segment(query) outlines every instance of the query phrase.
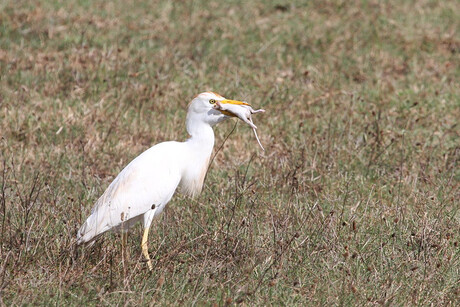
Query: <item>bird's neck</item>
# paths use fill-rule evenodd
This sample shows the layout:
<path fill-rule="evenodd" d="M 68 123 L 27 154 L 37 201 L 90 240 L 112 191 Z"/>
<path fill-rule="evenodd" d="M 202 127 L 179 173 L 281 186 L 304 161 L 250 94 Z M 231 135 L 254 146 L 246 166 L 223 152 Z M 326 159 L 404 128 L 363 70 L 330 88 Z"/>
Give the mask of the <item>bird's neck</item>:
<path fill-rule="evenodd" d="M 197 148 L 197 152 L 204 156 L 211 155 L 213 149 L 215 137 L 214 136 L 214 132 L 211 126 L 205 123 L 199 124 L 195 123 L 194 125 L 188 125 L 187 130 L 190 135 L 190 137 L 187 141 Z"/>
<path fill-rule="evenodd" d="M 191 137 L 185 142 L 188 154 L 185 158 L 187 161 L 183 170 L 182 178 L 180 184 L 183 192 L 193 197 L 197 195 L 201 192 L 208 167 L 214 144 L 214 133 L 212 127 L 204 124 L 200 125 L 195 123 L 192 127 L 187 126 L 187 130 Z"/>

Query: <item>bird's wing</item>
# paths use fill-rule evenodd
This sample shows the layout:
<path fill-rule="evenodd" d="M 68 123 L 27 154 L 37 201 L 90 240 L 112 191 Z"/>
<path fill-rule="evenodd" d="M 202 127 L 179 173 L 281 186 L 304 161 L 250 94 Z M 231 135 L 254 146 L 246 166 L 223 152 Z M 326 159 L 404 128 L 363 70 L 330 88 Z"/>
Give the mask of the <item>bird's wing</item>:
<path fill-rule="evenodd" d="M 130 220 L 137 219 L 150 210 L 155 208 L 161 210 L 172 197 L 181 179 L 182 173 L 181 159 L 179 157 L 183 150 L 182 143 L 174 142 L 165 142 L 152 147 L 136 158 L 124 168 L 109 186 L 102 196 L 99 198 L 86 221 L 81 227 L 78 233 L 78 243 L 88 242 L 100 234 L 113 228 L 117 228 L 121 227 Z"/>

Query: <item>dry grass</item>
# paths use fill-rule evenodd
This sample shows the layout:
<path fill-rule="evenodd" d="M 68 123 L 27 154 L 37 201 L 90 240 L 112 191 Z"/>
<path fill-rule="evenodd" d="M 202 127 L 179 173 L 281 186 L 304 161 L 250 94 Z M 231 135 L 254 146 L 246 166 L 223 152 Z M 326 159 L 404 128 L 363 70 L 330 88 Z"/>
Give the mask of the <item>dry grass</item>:
<path fill-rule="evenodd" d="M 286 5 L 274 0 L 263 3 L 200 1 L 173 3 L 165 1 L 41 1 L 39 5 L 20 0 L 0 3 L 0 164 L 0 302 L 6 305 L 94 304 L 113 305 L 163 304 L 330 305 L 459 305 L 460 290 L 460 175 L 458 163 L 460 156 L 460 33 L 460 16 L 457 1 L 299 1 Z M 188 101 L 203 90 L 214 90 L 230 98 L 244 99 L 268 112 L 255 118 L 266 152 L 261 154 L 249 128 L 239 124 L 213 162 L 202 195 L 193 201 L 177 194 L 152 229 L 150 247 L 156 270 L 150 275 L 141 259 L 140 246 L 141 229 L 137 227 L 129 238 L 130 262 L 122 262 L 119 236 L 108 234 L 87 250 L 74 247 L 75 233 L 97 198 L 123 166 L 149 146 L 168 139 L 186 139 L 184 120 Z M 216 129 L 219 146 L 235 124 L 226 122 Z"/>

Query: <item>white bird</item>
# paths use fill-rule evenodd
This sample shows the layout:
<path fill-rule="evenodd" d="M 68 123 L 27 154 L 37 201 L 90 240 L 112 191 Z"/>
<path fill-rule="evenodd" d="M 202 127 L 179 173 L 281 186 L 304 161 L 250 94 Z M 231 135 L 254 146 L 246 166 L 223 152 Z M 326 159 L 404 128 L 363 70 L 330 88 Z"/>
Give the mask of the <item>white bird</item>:
<path fill-rule="evenodd" d="M 222 105 L 228 104 L 239 105 L 249 105 L 243 101 L 229 100 L 213 92 L 204 92 L 195 97 L 189 105 L 186 120 L 186 129 L 190 136 L 185 142 L 168 141 L 158 144 L 145 151 L 126 166 L 113 181 L 96 203 L 90 215 L 78 231 L 77 238 L 77 244 L 89 242 L 105 232 L 112 230 L 125 232 L 137 222 L 141 220 L 144 230 L 141 244 L 142 252 L 147 261 L 148 267 L 152 271 L 152 265 L 148 251 L 147 241 L 150 227 L 154 218 L 161 213 L 179 186 L 184 193 L 193 197 L 201 192 L 214 144 L 214 132 L 212 127 L 225 119 L 235 115 L 228 112 L 222 112 L 215 108 L 217 102 Z"/>

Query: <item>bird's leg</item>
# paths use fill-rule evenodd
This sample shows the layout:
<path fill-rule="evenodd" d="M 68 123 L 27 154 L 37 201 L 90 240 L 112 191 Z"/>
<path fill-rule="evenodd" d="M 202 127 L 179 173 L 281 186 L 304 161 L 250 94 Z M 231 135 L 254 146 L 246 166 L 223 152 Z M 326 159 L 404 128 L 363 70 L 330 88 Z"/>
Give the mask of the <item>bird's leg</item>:
<path fill-rule="evenodd" d="M 127 239 L 128 235 L 127 232 L 123 232 L 121 233 L 122 239 L 122 257 L 124 262 L 126 260 L 128 263 L 129 261 L 129 254 L 127 252 Z"/>
<path fill-rule="evenodd" d="M 149 227 L 145 227 L 142 239 L 141 248 L 142 246 L 142 252 L 147 261 L 148 266 L 150 271 L 153 269 L 150 257 L 148 251 L 148 247 L 147 243 L 149 231 Z"/>

